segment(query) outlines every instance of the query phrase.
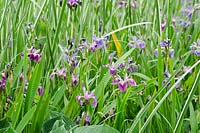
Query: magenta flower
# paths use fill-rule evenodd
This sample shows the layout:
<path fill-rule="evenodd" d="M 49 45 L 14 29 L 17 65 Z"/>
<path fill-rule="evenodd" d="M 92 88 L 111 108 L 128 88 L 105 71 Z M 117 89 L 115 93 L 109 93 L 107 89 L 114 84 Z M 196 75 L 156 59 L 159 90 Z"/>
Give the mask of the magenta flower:
<path fill-rule="evenodd" d="M 37 50 L 33 47 L 29 48 L 31 49 L 27 49 L 28 51 L 28 56 L 31 62 L 32 61 L 39 62 L 41 60 L 42 56 L 43 55 L 39 54 L 40 50 Z"/>
<path fill-rule="evenodd" d="M 53 79 L 55 76 L 56 74 L 58 78 L 59 77 L 64 80 L 66 80 L 66 70 L 67 69 L 63 68 L 59 70 L 58 69 L 55 73 L 54 71 L 50 76 L 50 79 Z"/>
<path fill-rule="evenodd" d="M 118 83 L 118 87 L 121 92 L 125 92 L 128 86 L 127 82 L 122 80 Z"/>
<path fill-rule="evenodd" d="M 125 6 L 123 5 L 127 4 L 127 1 L 120 1 L 116 3 L 120 6 Z"/>
<path fill-rule="evenodd" d="M 97 100 L 94 94 L 94 91 L 90 92 L 85 90 L 85 88 L 83 88 L 84 92 L 84 95 L 81 95 L 80 93 L 80 95 L 76 97 L 76 99 L 82 107 L 83 105 L 87 104 L 90 104 L 92 99 L 92 106 L 95 108 L 97 105 Z"/>
<path fill-rule="evenodd" d="M 131 78 L 126 75 L 125 74 L 124 81 L 119 75 L 117 76 L 116 76 L 112 82 L 113 85 L 116 85 L 117 84 L 119 89 L 121 92 L 125 92 L 128 86 L 128 85 L 133 86 L 137 86 L 136 82 Z"/>
<path fill-rule="evenodd" d="M 68 0 L 67 4 L 69 8 L 79 5 L 83 4 L 78 0 Z"/>

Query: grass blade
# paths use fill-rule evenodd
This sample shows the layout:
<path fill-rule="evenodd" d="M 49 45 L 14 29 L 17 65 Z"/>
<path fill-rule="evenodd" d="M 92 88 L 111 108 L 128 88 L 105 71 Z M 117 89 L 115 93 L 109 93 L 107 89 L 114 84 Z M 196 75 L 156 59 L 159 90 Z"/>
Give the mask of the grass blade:
<path fill-rule="evenodd" d="M 199 61 L 195 63 L 192 67 L 181 76 L 177 81 L 167 92 L 158 103 L 152 112 L 149 116 L 144 124 L 141 129 L 140 132 L 143 132 L 144 130 L 147 126 L 151 119 L 155 114 L 164 101 L 169 95 L 173 90 L 180 82 L 187 74 L 191 72 L 191 70 L 197 66 L 200 62 L 200 59 Z"/>
<path fill-rule="evenodd" d="M 190 102 L 194 93 L 196 88 L 198 88 L 198 86 L 196 85 L 198 85 L 200 81 L 199 82 L 200 78 L 200 69 L 199 71 L 196 78 L 195 82 L 194 82 L 191 90 L 186 101 L 182 110 L 179 117 L 177 123 L 176 121 L 176 125 L 173 132 L 176 132 L 178 129 L 182 120 L 183 120 L 184 116 L 184 115 L 186 112 Z"/>
<path fill-rule="evenodd" d="M 16 129 L 17 132 L 22 132 L 25 127 L 32 118 L 36 110 L 36 107 L 38 106 L 35 106 L 31 108 L 25 115 L 18 125 Z"/>

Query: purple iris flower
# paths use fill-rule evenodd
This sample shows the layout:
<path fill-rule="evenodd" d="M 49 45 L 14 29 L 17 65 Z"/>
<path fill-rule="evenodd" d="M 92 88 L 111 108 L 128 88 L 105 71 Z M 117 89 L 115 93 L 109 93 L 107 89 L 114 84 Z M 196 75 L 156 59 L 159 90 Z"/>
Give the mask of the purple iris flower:
<path fill-rule="evenodd" d="M 158 49 L 155 49 L 154 52 L 154 54 L 157 58 L 158 56 Z"/>
<path fill-rule="evenodd" d="M 195 52 L 197 56 L 200 56 L 200 48 L 197 48 L 197 50 Z"/>
<path fill-rule="evenodd" d="M 121 80 L 118 84 L 119 89 L 121 92 L 125 92 L 127 87 L 128 87 L 128 85 L 126 81 Z"/>
<path fill-rule="evenodd" d="M 97 36 L 95 35 L 94 34 L 92 40 L 94 41 L 92 43 L 89 47 L 90 51 L 94 52 L 98 49 L 100 49 L 104 47 L 104 38 L 95 37 Z"/>
<path fill-rule="evenodd" d="M 81 95 L 80 93 L 80 95 L 76 97 L 76 99 L 82 107 L 84 104 L 90 104 L 91 99 L 92 101 L 92 105 L 95 109 L 97 105 L 97 100 L 94 94 L 94 91 L 90 92 L 85 90 L 85 87 L 83 87 L 84 93 L 84 95 Z"/>
<path fill-rule="evenodd" d="M 117 76 L 116 76 L 112 82 L 112 84 L 116 85 L 117 84 L 119 89 L 121 92 L 125 92 L 128 86 L 128 85 L 133 86 L 137 86 L 136 82 L 131 78 L 126 75 L 125 74 L 124 81 L 119 75 Z"/>
<path fill-rule="evenodd" d="M 41 86 L 38 87 L 38 92 L 39 96 L 42 96 L 44 91 L 44 88 Z"/>
<path fill-rule="evenodd" d="M 190 47 L 191 53 L 193 54 L 197 54 L 195 55 L 200 56 L 200 39 L 198 39 L 196 43 L 195 41 Z"/>
<path fill-rule="evenodd" d="M 160 41 L 160 46 L 163 47 L 171 46 L 170 45 L 170 40 L 166 40 L 161 42 Z"/>
<path fill-rule="evenodd" d="M 38 50 L 33 47 L 29 48 L 31 49 L 27 49 L 28 51 L 28 56 L 31 62 L 32 61 L 39 62 L 41 60 L 42 56 L 43 55 L 39 54 L 40 50 Z"/>
<path fill-rule="evenodd" d="M 116 68 L 113 62 L 112 65 L 109 66 L 110 71 L 109 69 L 109 71 L 112 76 L 114 76 L 116 72 Z"/>
<path fill-rule="evenodd" d="M 132 39 L 128 44 L 130 48 L 139 48 L 144 49 L 146 46 L 145 42 L 141 39 L 137 39 L 136 35 L 135 37 L 134 35 Z"/>
<path fill-rule="evenodd" d="M 71 7 L 70 8 L 75 6 L 80 5 L 83 3 L 78 0 L 68 0 L 67 5 L 69 6 L 67 7 Z"/>

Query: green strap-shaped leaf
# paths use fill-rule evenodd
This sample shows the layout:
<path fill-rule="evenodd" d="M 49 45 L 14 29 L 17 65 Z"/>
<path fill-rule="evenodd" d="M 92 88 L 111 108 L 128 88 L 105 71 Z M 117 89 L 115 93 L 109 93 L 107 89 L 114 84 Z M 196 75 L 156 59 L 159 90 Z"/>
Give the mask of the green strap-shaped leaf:
<path fill-rule="evenodd" d="M 36 68 L 35 68 L 31 77 L 29 83 L 26 95 L 25 106 L 25 113 L 29 110 L 32 104 L 36 93 L 41 80 L 44 66 L 44 59 L 43 57 L 40 63 L 36 65 Z"/>
<path fill-rule="evenodd" d="M 35 106 L 29 110 L 25 115 L 18 125 L 16 129 L 17 132 L 22 132 L 25 127 L 32 118 L 36 110 L 36 106 Z"/>

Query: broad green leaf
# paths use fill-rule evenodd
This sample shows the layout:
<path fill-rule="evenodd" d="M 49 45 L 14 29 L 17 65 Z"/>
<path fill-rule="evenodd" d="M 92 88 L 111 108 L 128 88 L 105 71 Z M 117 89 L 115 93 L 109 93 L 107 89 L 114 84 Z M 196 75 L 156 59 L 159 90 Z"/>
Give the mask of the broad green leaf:
<path fill-rule="evenodd" d="M 115 129 L 105 124 L 102 125 L 95 125 L 89 126 L 79 127 L 74 130 L 74 133 L 118 133 L 120 132 Z"/>
<path fill-rule="evenodd" d="M 53 105 L 56 106 L 57 106 L 57 105 L 60 101 L 64 95 L 66 93 L 64 93 L 66 89 L 66 84 L 64 83 L 56 92 L 54 95 L 51 99 L 52 102 L 53 100 Z"/>
<path fill-rule="evenodd" d="M 189 106 L 190 114 L 190 120 L 191 132 L 193 133 L 197 132 L 198 128 L 198 126 L 196 114 L 194 110 L 194 108 L 191 102 L 190 102 Z"/>

